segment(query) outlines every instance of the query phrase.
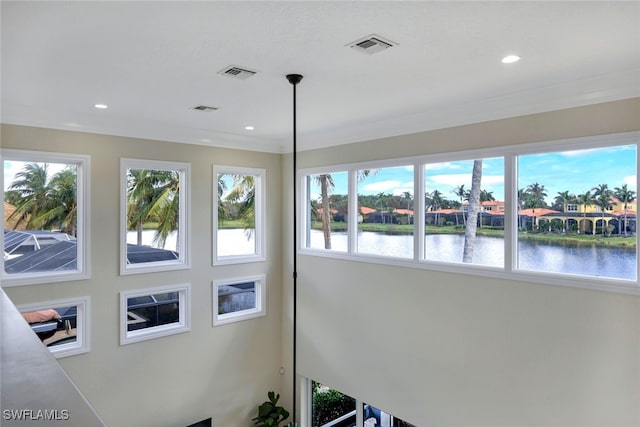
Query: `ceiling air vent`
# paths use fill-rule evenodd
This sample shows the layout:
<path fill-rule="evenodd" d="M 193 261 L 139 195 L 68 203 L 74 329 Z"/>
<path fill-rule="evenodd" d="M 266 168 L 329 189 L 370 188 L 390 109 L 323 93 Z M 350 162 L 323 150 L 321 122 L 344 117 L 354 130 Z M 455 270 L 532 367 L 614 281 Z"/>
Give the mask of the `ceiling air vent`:
<path fill-rule="evenodd" d="M 256 74 L 257 72 L 249 69 L 236 66 L 229 66 L 218 72 L 218 74 L 242 80 L 244 80 Z"/>
<path fill-rule="evenodd" d="M 346 45 L 356 50 L 370 55 L 376 53 L 380 52 L 387 49 L 397 45 L 398 44 L 383 38 L 374 34 L 371 35 Z"/>
<path fill-rule="evenodd" d="M 220 108 L 210 106 L 202 105 L 197 105 L 191 108 L 194 110 L 206 112 L 209 112 L 218 110 Z"/>

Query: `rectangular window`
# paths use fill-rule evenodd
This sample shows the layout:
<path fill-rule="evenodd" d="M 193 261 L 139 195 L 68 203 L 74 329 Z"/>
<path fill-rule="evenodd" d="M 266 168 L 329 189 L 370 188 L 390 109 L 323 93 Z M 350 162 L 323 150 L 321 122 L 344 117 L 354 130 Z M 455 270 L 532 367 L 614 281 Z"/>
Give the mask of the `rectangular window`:
<path fill-rule="evenodd" d="M 363 427 L 415 427 L 415 426 L 373 406 L 363 402 Z"/>
<path fill-rule="evenodd" d="M 306 226 L 305 247 L 312 249 L 328 250 L 342 252 L 348 252 L 347 226 L 349 217 L 348 206 L 348 172 L 333 172 L 309 175 L 305 176 L 306 196 L 306 216 L 307 222 Z"/>
<path fill-rule="evenodd" d="M 317 382 L 311 381 L 312 396 L 311 407 L 312 420 L 311 424 L 313 427 L 330 426 L 354 426 L 356 421 L 356 400 L 353 398 L 340 392 Z"/>
<path fill-rule="evenodd" d="M 425 196 L 425 226 L 424 259 L 430 261 L 465 263 L 498 267 L 504 266 L 504 158 L 488 158 L 486 159 L 429 163 L 424 166 Z"/>
<path fill-rule="evenodd" d="M 215 234 L 215 239 L 213 247 L 214 265 L 261 261 L 265 261 L 265 231 L 264 222 L 266 206 L 264 192 L 266 171 L 262 169 L 214 166 L 213 171 L 215 192 L 214 196 L 213 219 Z"/>
<path fill-rule="evenodd" d="M 133 274 L 189 268 L 189 241 L 190 233 L 189 226 L 190 164 L 184 163 L 129 159 L 121 159 L 121 274 Z"/>
<path fill-rule="evenodd" d="M 18 309 L 37 336 L 56 358 L 65 357 L 89 352 L 90 348 L 89 342 L 89 316 L 90 297 L 77 298 L 44 302 L 35 304 L 21 305 Z"/>
<path fill-rule="evenodd" d="M 234 322 L 266 315 L 266 295 L 265 276 L 258 276 L 254 277 L 238 278 L 233 279 L 213 281 L 213 297 L 214 308 L 213 325 L 215 326 Z"/>
<path fill-rule="evenodd" d="M 120 292 L 121 314 L 121 345 L 185 332 L 190 330 L 190 284 L 182 285 Z"/>
<path fill-rule="evenodd" d="M 612 135 L 544 142 L 386 161 L 366 162 L 301 171 L 302 206 L 301 251 L 314 248 L 313 254 L 398 265 L 414 265 L 419 268 L 459 272 L 462 265 L 474 266 L 474 274 L 575 287 L 639 294 L 637 238 L 637 146 L 640 132 L 631 132 Z M 323 173 L 333 181 L 325 198 L 329 205 L 329 238 L 324 237 L 323 221 L 318 214 L 324 214 L 322 191 L 319 181 Z M 346 232 L 335 232 L 343 216 L 347 222 Z M 324 249 L 330 240 L 331 255 Z M 358 208 L 346 210 L 345 204 Z"/>
<path fill-rule="evenodd" d="M 2 286 L 9 286 L 85 279 L 89 278 L 88 209 L 89 156 L 5 149 L 1 151 L 3 174 L 2 192 L 3 196 L 4 230 L 1 237 L 4 250 L 2 262 Z"/>
<path fill-rule="evenodd" d="M 519 198 L 518 225 L 517 266 L 519 270 L 568 274 L 631 280 L 637 280 L 636 219 L 636 197 L 637 153 L 636 144 L 519 155 L 517 159 L 517 181 Z M 562 210 L 564 206 L 577 206 L 576 210 L 572 209 Z"/>
<path fill-rule="evenodd" d="M 402 258 L 414 258 L 414 237 L 414 169 L 413 165 L 398 166 L 373 169 L 361 169 L 357 171 L 358 181 L 357 186 L 358 216 L 357 253 Z"/>

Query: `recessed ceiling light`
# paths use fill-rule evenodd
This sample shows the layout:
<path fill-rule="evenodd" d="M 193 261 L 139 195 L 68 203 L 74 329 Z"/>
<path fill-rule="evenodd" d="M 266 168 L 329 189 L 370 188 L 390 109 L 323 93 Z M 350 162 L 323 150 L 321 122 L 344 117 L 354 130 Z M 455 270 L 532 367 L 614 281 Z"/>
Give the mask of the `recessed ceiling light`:
<path fill-rule="evenodd" d="M 509 64 L 517 62 L 521 59 L 519 56 L 515 55 L 509 55 L 502 58 L 501 62 L 507 64 Z"/>
<path fill-rule="evenodd" d="M 253 130 L 255 129 L 254 126 L 245 126 L 245 128 L 243 129 L 248 130 Z"/>
<path fill-rule="evenodd" d="M 103 104 L 94 104 L 94 107 L 98 109 L 107 109 L 108 107 L 107 105 Z"/>

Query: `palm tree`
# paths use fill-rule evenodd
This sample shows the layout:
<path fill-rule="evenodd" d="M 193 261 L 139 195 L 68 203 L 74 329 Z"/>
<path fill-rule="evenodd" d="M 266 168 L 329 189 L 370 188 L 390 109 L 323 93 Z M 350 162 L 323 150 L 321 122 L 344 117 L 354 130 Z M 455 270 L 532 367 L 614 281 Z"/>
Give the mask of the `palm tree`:
<path fill-rule="evenodd" d="M 54 230 L 58 229 L 73 236 L 77 236 L 77 173 L 74 166 L 69 165 L 57 173 L 49 180 L 48 175 L 49 164 L 29 163 L 23 166 L 22 171 L 18 172 L 5 195 L 5 200 L 16 206 L 16 210 L 9 216 L 8 220 L 15 220 L 14 228 L 23 223 L 26 229 Z"/>
<path fill-rule="evenodd" d="M 47 211 L 42 216 L 44 228 L 58 228 L 62 231 L 73 236 L 77 236 L 77 174 L 75 167 L 69 166 L 54 175 L 51 180 L 48 186 L 48 193 L 47 198 L 48 202 Z"/>
<path fill-rule="evenodd" d="M 556 197 L 554 201 L 554 207 L 560 206 L 563 213 L 567 211 L 567 204 L 572 202 L 575 200 L 575 196 L 567 191 L 561 191 L 563 192 L 558 192 Z M 565 217 L 563 220 L 563 232 L 566 232 L 566 224 L 567 220 Z"/>
<path fill-rule="evenodd" d="M 469 196 L 468 192 L 464 188 L 464 184 L 463 184 L 458 187 L 456 187 L 453 191 L 453 193 L 459 197 L 460 201 L 460 207 L 463 212 L 463 224 L 466 225 L 466 218 L 464 214 L 464 210 L 462 209 L 464 200 L 468 200 Z"/>
<path fill-rule="evenodd" d="M 331 225 L 330 204 L 329 193 L 333 190 L 335 185 L 332 176 L 329 174 L 321 174 L 316 177 L 321 188 L 321 197 L 322 215 L 321 213 L 325 249 L 332 249 L 331 238 Z"/>
<path fill-rule="evenodd" d="M 533 228 L 536 228 L 537 220 L 535 213 L 535 208 L 542 208 L 546 207 L 545 197 L 547 196 L 546 190 L 544 186 L 536 182 L 528 186 L 525 191 L 527 194 L 527 203 L 528 207 L 532 209 L 533 219 Z"/>
<path fill-rule="evenodd" d="M 430 197 L 432 204 L 432 208 L 436 211 L 435 220 L 435 225 L 439 225 L 439 213 L 438 211 L 441 207 L 443 203 L 443 199 L 442 194 L 439 190 L 435 189 L 434 190 L 431 194 L 430 192 Z"/>
<path fill-rule="evenodd" d="M 469 220 L 466 225 L 465 232 L 465 237 L 463 253 L 463 262 L 468 263 L 473 262 L 473 256 L 477 226 L 477 222 L 478 212 L 480 208 L 480 199 L 482 171 L 482 160 L 474 160 L 472 175 L 472 183 L 469 200 Z"/>
<path fill-rule="evenodd" d="M 16 174 L 13 181 L 9 187 L 8 196 L 17 209 L 10 215 L 9 220 L 15 220 L 14 228 L 23 223 L 26 229 L 41 229 L 43 222 L 42 214 L 46 213 L 48 188 L 48 164 L 29 163 L 24 166 L 22 170 Z"/>
<path fill-rule="evenodd" d="M 594 191 L 593 195 L 595 200 L 595 204 L 599 207 L 601 211 L 602 231 L 604 237 L 606 230 L 604 216 L 605 212 L 611 205 L 611 201 L 612 191 L 609 189 L 607 184 L 600 184 L 594 188 L 590 191 Z"/>
<path fill-rule="evenodd" d="M 627 212 L 628 204 L 634 201 L 636 193 L 628 188 L 627 184 L 625 184 L 621 187 L 615 187 L 614 192 L 615 197 L 620 200 L 624 204 L 623 209 L 624 207 L 624 215 L 623 213 L 624 221 L 624 234 L 627 238 Z"/>
<path fill-rule="evenodd" d="M 522 189 L 518 189 L 517 199 L 518 209 L 518 224 L 519 228 L 523 228 L 522 224 L 521 223 L 521 217 L 520 212 L 528 203 L 528 196 L 524 188 L 520 188 Z"/>
<path fill-rule="evenodd" d="M 137 245 L 142 245 L 142 233 L 144 224 L 149 221 L 155 220 L 159 223 L 153 240 L 163 247 L 169 234 L 178 229 L 179 201 L 179 175 L 177 171 L 163 170 L 129 169 L 127 176 L 127 217 L 129 229 L 137 229 Z"/>
<path fill-rule="evenodd" d="M 582 206 L 583 214 L 583 233 L 586 233 L 586 217 L 587 207 L 593 205 L 594 200 L 592 195 L 590 191 L 588 191 L 583 194 L 577 195 L 577 202 Z M 593 227 L 593 234 L 595 234 L 595 227 Z"/>

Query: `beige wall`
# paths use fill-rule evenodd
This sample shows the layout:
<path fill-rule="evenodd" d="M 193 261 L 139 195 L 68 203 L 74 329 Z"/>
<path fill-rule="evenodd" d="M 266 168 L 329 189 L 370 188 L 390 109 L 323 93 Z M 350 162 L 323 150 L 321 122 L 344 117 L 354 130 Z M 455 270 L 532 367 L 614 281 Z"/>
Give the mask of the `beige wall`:
<path fill-rule="evenodd" d="M 366 401 L 419 426 L 640 426 L 640 297 L 564 287 L 299 255 L 298 362 L 299 373 Z M 640 99 L 623 101 L 329 148 L 300 153 L 300 168 L 577 137 L 640 130 Z M 291 337 L 283 336 L 284 349 Z M 292 285 L 285 274 L 286 290 Z"/>
<path fill-rule="evenodd" d="M 291 407 L 291 209 L 291 157 L 117 137 L 3 125 L 1 147 L 90 154 L 91 162 L 92 279 L 86 281 L 7 288 L 7 294 L 18 304 L 85 295 L 92 296 L 92 352 L 60 360 L 62 364 L 110 427 L 180 426 L 212 415 L 216 426 L 247 426 L 268 389 L 281 390 L 285 406 Z M 368 264 L 300 255 L 299 259 L 298 372 L 376 405 L 420 426 L 638 426 L 640 417 L 640 297 L 399 267 Z M 120 277 L 118 273 L 119 157 L 182 161 L 192 163 L 192 198 L 193 260 L 191 270 Z M 620 132 L 640 130 L 640 99 L 635 99 L 299 153 L 299 168 Z M 213 163 L 267 168 L 268 262 L 236 266 L 211 267 L 211 167 Z M 118 291 L 182 282 L 192 283 L 193 311 L 191 332 L 120 347 L 118 328 Z M 267 317 L 215 328 L 211 328 L 211 279 L 258 273 L 266 269 L 268 282 Z M 284 378 L 277 372 L 282 363 L 287 369 Z"/>
<path fill-rule="evenodd" d="M 86 295 L 91 296 L 91 353 L 60 359 L 62 365 L 110 427 L 183 426 L 211 416 L 216 426 L 249 426 L 259 403 L 265 400 L 267 391 L 280 389 L 281 346 L 280 341 L 282 301 L 281 216 L 281 159 L 280 155 L 35 128 L 3 125 L 1 146 L 7 148 L 86 154 L 91 155 L 91 279 L 86 281 L 5 288 L 6 292 L 16 305 Z M 119 170 L 121 157 L 187 162 L 191 164 L 192 188 L 192 266 L 190 270 L 123 276 L 119 276 Z M 212 164 L 263 168 L 267 169 L 267 262 L 230 266 L 211 267 Z M 192 326 L 190 332 L 123 346 L 119 345 L 119 291 L 190 282 L 192 287 Z M 261 274 L 267 274 L 267 316 L 212 328 L 211 279 Z"/>

